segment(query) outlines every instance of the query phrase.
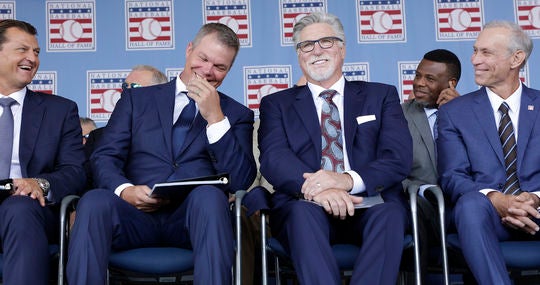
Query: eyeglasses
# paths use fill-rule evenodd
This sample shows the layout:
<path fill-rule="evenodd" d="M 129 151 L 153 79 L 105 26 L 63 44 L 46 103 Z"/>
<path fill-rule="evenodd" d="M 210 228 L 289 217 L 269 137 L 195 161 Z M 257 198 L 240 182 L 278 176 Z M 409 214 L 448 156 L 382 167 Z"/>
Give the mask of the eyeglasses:
<path fill-rule="evenodd" d="M 131 88 L 137 88 L 142 87 L 142 85 L 137 83 L 131 83 L 126 82 L 122 83 L 122 90 L 128 89 Z"/>
<path fill-rule="evenodd" d="M 88 139 L 89 137 L 89 133 L 81 136 L 85 139 Z"/>
<path fill-rule="evenodd" d="M 309 40 L 301 42 L 296 45 L 296 48 L 301 50 L 302 52 L 307 53 L 312 51 L 315 47 L 315 42 L 316 44 L 317 42 L 322 49 L 327 49 L 332 48 L 335 42 L 336 41 L 343 42 L 343 40 L 337 37 L 324 37 L 317 40 Z"/>

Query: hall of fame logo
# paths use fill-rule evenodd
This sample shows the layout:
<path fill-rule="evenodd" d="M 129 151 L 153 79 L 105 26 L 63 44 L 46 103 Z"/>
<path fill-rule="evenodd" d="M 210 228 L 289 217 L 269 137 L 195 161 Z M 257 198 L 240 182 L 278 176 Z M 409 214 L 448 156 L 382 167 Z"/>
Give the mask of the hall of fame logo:
<path fill-rule="evenodd" d="M 27 87 L 31 90 L 38 92 L 41 92 L 49 94 L 57 94 L 57 71 L 38 71 L 34 77 L 31 82 Z"/>
<path fill-rule="evenodd" d="M 415 77 L 416 71 L 419 61 L 399 61 L 398 64 L 399 75 L 400 95 L 401 102 L 405 102 L 408 98 L 413 92 L 413 82 Z"/>
<path fill-rule="evenodd" d="M 99 70 L 95 71 L 89 70 L 87 73 L 87 84 L 88 90 L 87 95 L 88 101 L 88 113 L 90 118 L 96 121 L 105 122 L 109 119 L 112 112 L 116 104 L 120 97 L 122 90 L 121 86 L 130 71 L 131 70 Z"/>
<path fill-rule="evenodd" d="M 9 19 L 15 19 L 15 9 L 16 5 L 14 1 L 4 1 L 0 2 L 0 20 Z"/>
<path fill-rule="evenodd" d="M 245 87 L 245 100 L 244 104 L 249 108 L 255 112 L 255 117 L 259 117 L 259 107 L 261 99 L 265 96 L 287 88 L 291 87 L 291 73 L 292 67 L 289 65 L 271 65 L 267 66 L 244 66 L 243 71 Z"/>
<path fill-rule="evenodd" d="M 166 68 L 166 76 L 168 79 L 170 81 L 176 78 L 181 72 L 182 74 L 183 68 Z"/>
<path fill-rule="evenodd" d="M 528 87 L 529 83 L 529 77 L 528 64 L 525 64 L 521 69 L 520 67 L 519 76 L 519 77 L 523 84 L 527 85 Z"/>
<path fill-rule="evenodd" d="M 303 17 L 313 12 L 326 12 L 327 8 L 327 4 L 326 0 L 321 1 L 305 0 L 279 0 L 280 10 L 280 19 L 281 41 L 281 46 L 286 46 L 293 45 L 293 28 L 297 21 Z"/>
<path fill-rule="evenodd" d="M 405 42 L 406 41 L 404 9 L 404 0 L 374 1 L 366 1 L 358 0 L 356 4 L 358 23 L 358 42 L 361 43 L 400 42 Z"/>
<path fill-rule="evenodd" d="M 95 1 L 66 2 L 66 1 L 59 2 L 47 1 L 47 51 L 54 52 L 77 51 L 96 51 L 96 40 L 95 33 L 96 29 L 95 22 Z"/>
<path fill-rule="evenodd" d="M 126 14 L 126 50 L 140 50 L 163 49 L 174 49 L 173 16 L 173 3 L 171 0 L 151 1 L 140 1 L 126 0 L 125 4 Z"/>
<path fill-rule="evenodd" d="M 476 39 L 482 28 L 483 24 L 483 4 L 482 0 L 435 0 L 435 20 L 437 27 L 437 41 L 472 40 Z"/>
<path fill-rule="evenodd" d="M 540 0 L 515 0 L 514 3 L 515 7 L 515 11 L 516 21 L 523 30 L 531 37 L 540 37 Z"/>
<path fill-rule="evenodd" d="M 358 62 L 356 63 L 345 63 L 342 68 L 342 71 L 345 78 L 350 81 L 369 81 L 369 63 L 367 62 Z"/>
<path fill-rule="evenodd" d="M 205 23 L 219 22 L 226 25 L 236 33 L 242 47 L 251 47 L 252 45 L 251 27 L 250 6 L 250 0 L 231 0 L 227 1 L 209 0 L 205 0 L 203 4 Z"/>

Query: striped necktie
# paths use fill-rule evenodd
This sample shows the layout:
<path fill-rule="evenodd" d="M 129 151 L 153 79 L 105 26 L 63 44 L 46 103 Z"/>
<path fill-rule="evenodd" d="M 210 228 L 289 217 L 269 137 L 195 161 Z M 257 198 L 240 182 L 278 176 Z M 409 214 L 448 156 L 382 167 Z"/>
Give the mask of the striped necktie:
<path fill-rule="evenodd" d="M 509 107 L 507 103 L 503 102 L 499 108 L 502 115 L 501 117 L 498 131 L 503 150 L 505 164 L 506 178 L 505 184 L 502 192 L 505 194 L 511 194 L 518 195 L 521 191 L 519 181 L 517 175 L 517 146 L 512 122 L 508 113 Z"/>

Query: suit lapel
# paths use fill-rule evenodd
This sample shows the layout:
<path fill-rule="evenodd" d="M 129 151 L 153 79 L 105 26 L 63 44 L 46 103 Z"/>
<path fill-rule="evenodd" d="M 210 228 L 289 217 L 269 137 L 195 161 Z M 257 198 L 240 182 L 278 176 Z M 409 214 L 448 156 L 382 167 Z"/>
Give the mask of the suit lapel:
<path fill-rule="evenodd" d="M 428 119 L 425 112 L 423 106 L 414 101 L 407 106 L 410 110 L 409 114 L 413 124 L 418 130 L 424 144 L 424 145 L 428 152 L 433 166 L 436 170 L 435 145 L 432 135 L 432 131 L 429 124 Z"/>
<path fill-rule="evenodd" d="M 517 144 L 518 158 L 517 156 L 518 166 L 519 170 L 519 165 L 523 160 L 529 139 L 532 132 L 538 116 L 538 112 L 540 105 L 536 100 L 537 96 L 532 92 L 527 87 L 523 85 L 519 118 L 518 137 Z"/>
<path fill-rule="evenodd" d="M 492 148 L 499 160 L 504 167 L 504 159 L 502 151 L 501 143 L 499 138 L 497 128 L 495 122 L 492 108 L 484 86 L 479 90 L 474 93 L 475 99 L 472 108 L 473 113 L 477 119 L 478 124 L 484 127 L 480 127 Z"/>
<path fill-rule="evenodd" d="M 353 157 L 352 151 L 354 143 L 355 138 L 356 130 L 358 126 L 356 118 L 360 113 L 366 97 L 363 93 L 365 92 L 363 87 L 355 89 L 351 88 L 351 84 L 347 81 L 345 81 L 344 94 L 344 106 L 343 110 L 344 114 L 344 121 L 343 125 L 345 130 L 345 137 L 346 149 L 348 157 Z M 352 168 L 354 164 L 354 161 L 349 161 Z"/>
<path fill-rule="evenodd" d="M 293 104 L 298 116 L 302 122 L 309 134 L 315 149 L 320 150 L 322 149 L 321 134 L 320 127 L 319 118 L 317 118 L 317 113 L 310 90 L 306 85 L 296 96 L 296 100 Z M 321 151 L 317 151 L 317 161 L 321 161 Z M 316 130 L 318 131 L 311 131 Z"/>
<path fill-rule="evenodd" d="M 172 135 L 173 115 L 175 102 L 176 82 L 177 79 L 174 79 L 164 86 L 161 92 L 157 92 L 147 96 L 153 96 L 153 101 L 156 102 L 159 119 L 162 127 L 163 133 L 163 138 L 165 142 L 165 146 L 169 151 L 172 157 L 174 157 L 172 150 Z"/>
<path fill-rule="evenodd" d="M 27 176 L 27 171 L 28 163 L 31 159 L 34 149 L 39 137 L 39 132 L 45 111 L 45 107 L 42 103 L 43 99 L 32 91 L 27 89 L 26 95 L 25 96 L 21 119 L 21 130 L 25 130 L 20 132 L 19 153 L 22 174 L 23 178 Z"/>

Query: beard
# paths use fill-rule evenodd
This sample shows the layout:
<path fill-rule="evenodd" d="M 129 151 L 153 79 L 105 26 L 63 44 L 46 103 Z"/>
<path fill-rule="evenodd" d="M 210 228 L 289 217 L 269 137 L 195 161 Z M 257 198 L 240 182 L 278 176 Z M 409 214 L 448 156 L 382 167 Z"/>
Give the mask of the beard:
<path fill-rule="evenodd" d="M 323 81 L 327 80 L 333 76 L 331 75 L 334 75 L 336 68 L 335 66 L 329 66 L 325 69 L 321 69 L 313 68 L 313 65 L 307 64 L 306 67 L 306 72 L 308 73 L 309 77 L 316 81 Z M 325 59 L 328 60 L 328 63 L 331 63 L 331 59 L 330 59 L 323 57 L 313 57 L 307 62 L 314 62 L 317 60 Z"/>

